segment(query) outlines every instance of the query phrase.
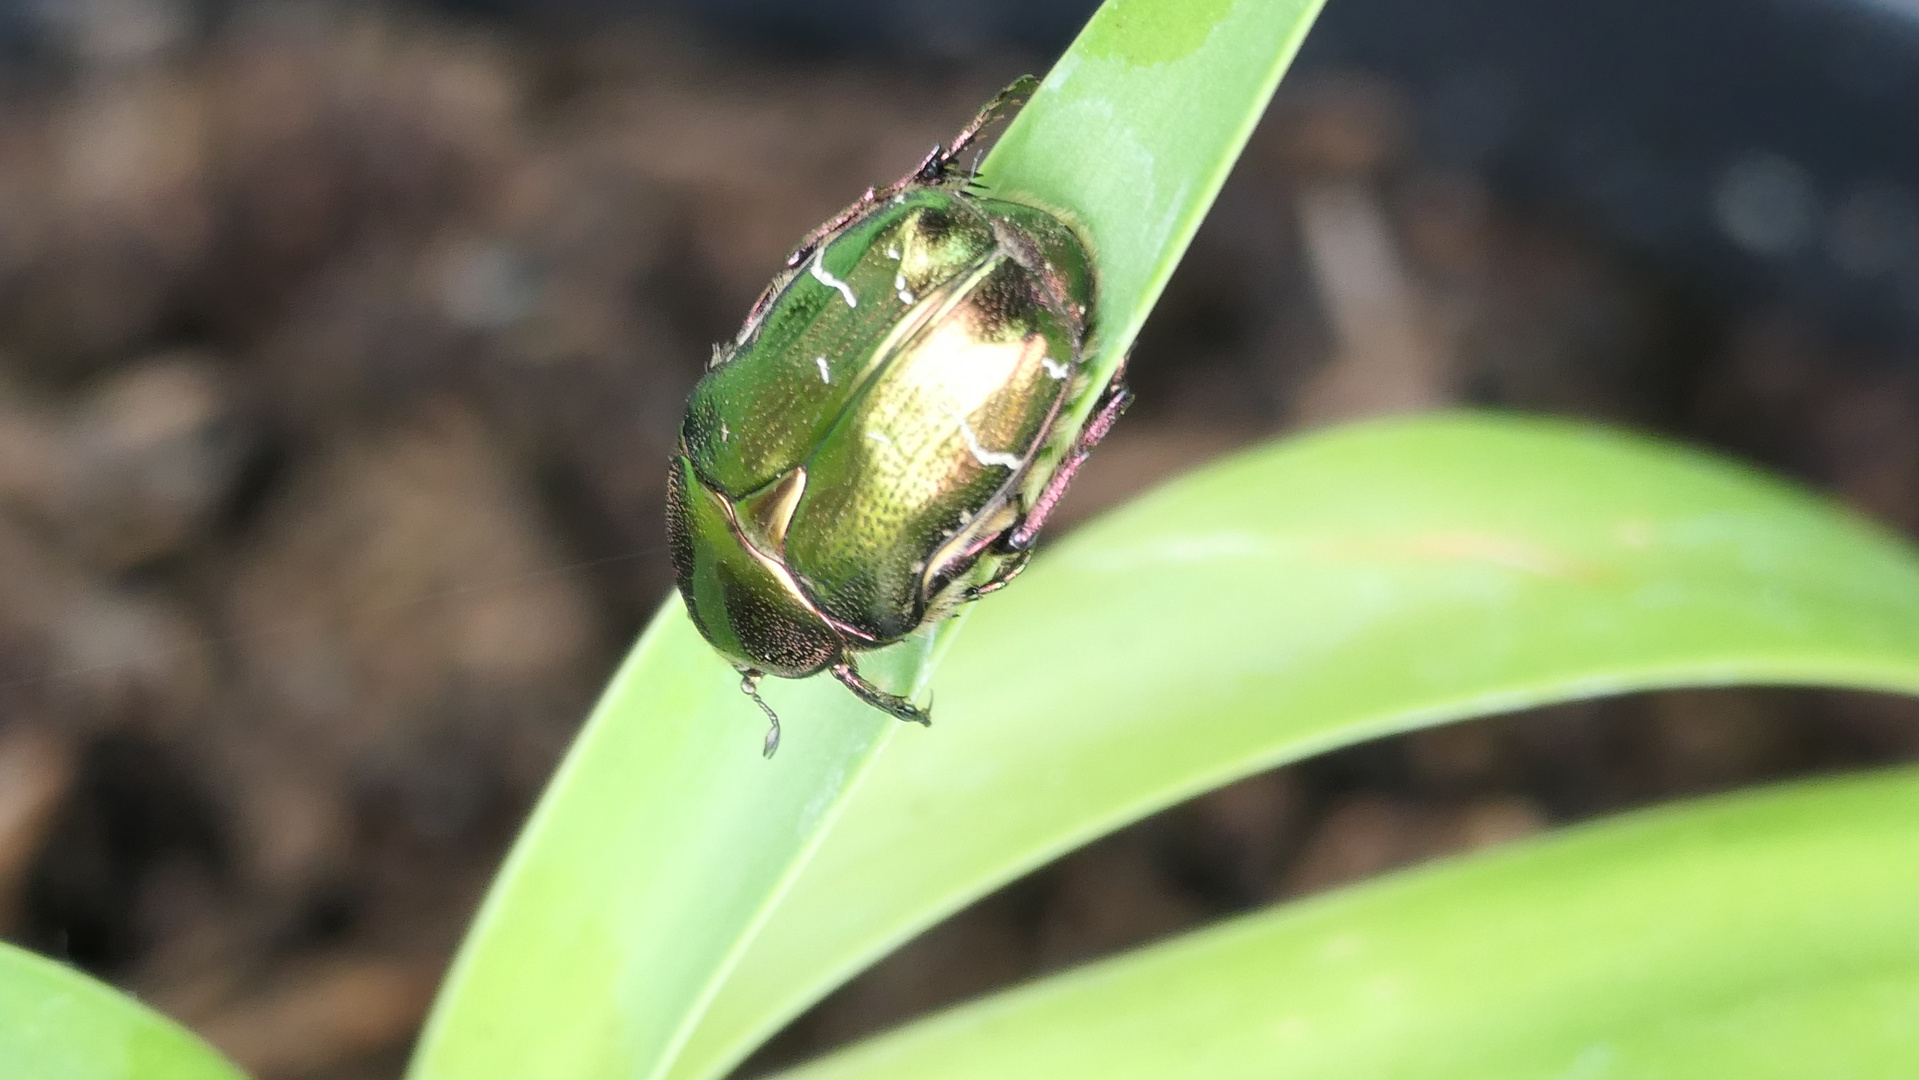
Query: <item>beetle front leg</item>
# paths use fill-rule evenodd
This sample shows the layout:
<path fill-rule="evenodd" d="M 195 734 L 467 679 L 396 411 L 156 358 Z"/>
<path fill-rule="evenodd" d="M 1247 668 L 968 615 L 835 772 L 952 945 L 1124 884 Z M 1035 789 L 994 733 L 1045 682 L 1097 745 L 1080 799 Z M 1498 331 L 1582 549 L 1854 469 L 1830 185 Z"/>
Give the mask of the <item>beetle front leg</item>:
<path fill-rule="evenodd" d="M 930 715 L 912 704 L 908 699 L 883 691 L 860 676 L 850 663 L 840 663 L 829 668 L 830 672 L 852 692 L 867 704 L 880 709 L 900 720 L 930 726 Z"/>
<path fill-rule="evenodd" d="M 1017 111 L 1037 90 L 1040 81 L 1028 74 L 1016 80 L 987 103 L 967 126 L 945 146 L 936 144 L 917 167 L 899 180 L 882 187 L 869 187 L 857 201 L 807 235 L 789 255 L 786 264 L 790 269 L 800 267 L 822 242 L 878 204 L 917 186 L 935 185 L 946 181 L 952 164 L 978 137 L 984 129 Z"/>
<path fill-rule="evenodd" d="M 952 139 L 942 155 L 944 165 L 955 159 L 973 142 L 986 127 L 1003 119 L 1023 106 L 1039 88 L 1039 80 L 1030 74 L 1016 80 L 987 103 L 964 129 Z"/>
<path fill-rule="evenodd" d="M 947 151 L 937 143 L 916 169 L 899 180 L 882 187 L 868 187 L 858 200 L 808 234 L 789 255 L 785 263 L 788 268 L 798 268 L 828 239 L 877 205 L 890 199 L 915 186 L 936 183 L 942 178 L 948 160 Z"/>
<path fill-rule="evenodd" d="M 883 189 L 868 187 L 861 197 L 837 215 L 808 233 L 792 251 L 786 261 L 786 266 L 792 270 L 801 266 L 828 237 L 865 213 L 873 206 L 884 199 L 891 197 L 906 180 Z M 940 148 L 935 147 L 935 156 Z"/>
<path fill-rule="evenodd" d="M 1016 552 L 1029 550 L 1078 470 L 1133 400 L 1132 392 L 1116 375 L 1114 381 L 1108 385 L 1093 416 L 1081 431 L 1073 446 L 1048 481 L 1032 508 L 1006 535 L 1000 545 L 1003 551 Z"/>

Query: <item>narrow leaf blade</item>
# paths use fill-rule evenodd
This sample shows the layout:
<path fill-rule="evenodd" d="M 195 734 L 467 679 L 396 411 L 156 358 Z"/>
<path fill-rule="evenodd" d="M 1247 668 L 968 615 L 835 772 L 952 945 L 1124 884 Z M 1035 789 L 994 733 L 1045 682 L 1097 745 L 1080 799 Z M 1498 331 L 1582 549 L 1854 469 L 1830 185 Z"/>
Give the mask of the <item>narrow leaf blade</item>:
<path fill-rule="evenodd" d="M 1544 1077 L 1793 1080 L 1811 1075 L 1886 1080 L 1910 1076 L 1919 1047 L 1919 772 L 1909 771 L 1720 799 L 1582 828 L 1524 847 L 1386 880 L 1248 918 L 1096 965 L 932 1019 L 790 1075 L 794 1079 L 1101 1076 L 1107 1078 L 1501 1080 Z"/>
<path fill-rule="evenodd" d="M 1018 586 L 982 604 L 936 680 L 942 726 L 889 747 L 714 1002 L 688 1053 L 725 1062 L 905 938 L 1007 880 L 1128 821 L 1258 769 L 1396 731 L 1541 703 L 1656 687 L 1760 682 L 1919 690 L 1919 563 L 1901 542 L 1814 498 L 1730 464 L 1648 440 L 1553 422 L 1456 415 L 1364 425 L 1259 450 L 1188 475 L 1085 528 L 1040 557 Z"/>
<path fill-rule="evenodd" d="M 1321 6 L 1322 0 L 1107 0 L 1004 134 L 982 166 L 981 179 L 994 195 L 1046 208 L 1075 223 L 1094 251 L 1100 276 L 1089 389 L 1099 389 L 1118 367 L 1214 199 Z M 818 975 L 807 973 L 792 985 L 758 982 L 766 973 L 756 969 L 747 976 L 751 989 L 723 985 L 719 1000 L 729 1009 L 742 995 L 783 1002 L 769 1011 L 756 1004 L 710 1023 L 702 1017 L 670 1075 L 683 1080 L 714 1075 L 743 1055 L 798 1003 L 819 991 Z M 1081 420 L 1095 405 L 1097 394 L 1088 392 L 1070 410 Z M 941 694 L 941 723 L 949 711 Z"/>
<path fill-rule="evenodd" d="M 786 720 L 786 739 L 774 760 L 760 758 L 764 718 L 738 690 L 739 679 L 692 627 L 677 596 L 670 599 L 609 687 L 518 841 L 442 991 L 409 1074 L 418 1078 L 588 1080 L 651 1076 L 669 1060 L 693 1016 L 807 854 L 849 787 L 896 725 L 826 679 L 767 686 L 766 695 Z M 871 666 L 893 674 L 893 685 L 909 685 L 931 639 L 916 639 Z"/>
<path fill-rule="evenodd" d="M 741 729 L 756 719 L 672 600 L 608 692 L 515 848 L 436 1006 L 411 1073 L 416 1078 L 648 1076 L 668 1067 L 724 977 L 808 855 L 819 828 L 891 732 L 884 721 L 848 703 L 838 687 L 772 687 L 768 693 L 790 722 L 787 747 L 770 769 L 743 748 Z M 1079 74 L 1057 73 L 1007 133 L 983 171 L 995 194 L 1069 208 L 1101 250 L 1100 374 L 1111 373 L 1196 227 L 1316 9 L 1319 0 L 1113 0 L 1067 57 Z M 1156 156 L 1149 201 L 1107 168 L 1119 147 Z M 914 684 L 928 669 L 929 639 L 918 639 L 891 663 L 896 687 Z M 1119 111 L 1055 146 L 1059 114 L 1089 106 Z M 1159 113 L 1135 124 L 1132 114 L 1156 101 Z M 1077 169 L 1058 166 L 1079 153 L 1089 155 Z M 1169 111 L 1168 93 L 1184 103 Z"/>
<path fill-rule="evenodd" d="M 1106 0 L 981 166 L 981 176 L 995 195 L 1046 208 L 1075 223 L 1093 250 L 1099 274 L 1095 319 L 1097 386 L 1119 366 L 1205 216 L 1323 4 L 1323 0 Z"/>

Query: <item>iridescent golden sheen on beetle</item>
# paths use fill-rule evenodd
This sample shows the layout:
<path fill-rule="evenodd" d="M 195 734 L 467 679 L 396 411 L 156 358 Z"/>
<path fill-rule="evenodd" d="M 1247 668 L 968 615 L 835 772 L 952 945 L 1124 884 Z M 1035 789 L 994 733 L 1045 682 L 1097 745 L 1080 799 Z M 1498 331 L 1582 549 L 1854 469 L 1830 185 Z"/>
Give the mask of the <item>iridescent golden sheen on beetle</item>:
<path fill-rule="evenodd" d="M 742 686 L 772 720 L 763 750 L 770 756 L 779 743 L 779 721 L 756 692 L 762 675 L 801 678 L 829 671 L 863 700 L 904 720 L 928 723 L 926 712 L 862 678 L 853 655 L 889 644 L 1010 581 L 1024 565 L 1039 530 L 1071 476 L 1131 398 L 1116 380 L 1082 428 L 1062 422 L 1075 398 L 1090 390 L 1082 367 L 1094 308 L 1094 269 L 1086 247 L 1070 227 L 1049 212 L 976 194 L 953 163 L 984 127 L 1017 107 L 1037 84 L 1028 76 L 1000 95 L 947 147 L 937 147 L 912 175 L 864 196 L 801 243 L 691 394 L 669 480 L 667 525 L 679 588 L 700 633 L 743 674 Z"/>

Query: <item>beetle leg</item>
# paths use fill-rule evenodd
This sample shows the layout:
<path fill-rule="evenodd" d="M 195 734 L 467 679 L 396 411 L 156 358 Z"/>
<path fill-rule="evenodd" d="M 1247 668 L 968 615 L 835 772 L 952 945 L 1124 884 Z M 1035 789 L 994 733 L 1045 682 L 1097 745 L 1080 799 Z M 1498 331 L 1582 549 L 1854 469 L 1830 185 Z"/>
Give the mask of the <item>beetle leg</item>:
<path fill-rule="evenodd" d="M 935 144 L 915 170 L 885 189 L 886 194 L 882 197 L 889 197 L 915 184 L 926 184 L 937 183 L 943 176 L 946 168 L 951 159 L 951 153 L 939 144 Z"/>
<path fill-rule="evenodd" d="M 881 187 L 870 187 L 852 204 L 808 234 L 789 255 L 785 265 L 794 269 L 804 263 L 825 240 L 866 213 L 873 207 L 915 186 L 938 183 L 943 177 L 953 153 L 936 143 L 918 166 L 901 179 Z"/>
<path fill-rule="evenodd" d="M 778 716 L 758 693 L 758 685 L 765 673 L 755 670 L 743 669 L 740 687 L 766 715 L 770 722 L 770 727 L 763 743 L 763 756 L 769 760 L 774 755 L 780 743 L 781 729 Z"/>
<path fill-rule="evenodd" d="M 870 187 L 852 204 L 808 234 L 790 254 L 785 264 L 791 269 L 802 265 L 826 239 L 866 213 L 873 207 L 913 187 L 939 183 L 943 178 L 954 153 L 936 143 L 919 165 L 902 178 L 882 187 Z"/>
<path fill-rule="evenodd" d="M 1004 563 L 998 568 L 990 579 L 979 585 L 966 590 L 963 600 L 969 602 L 1004 588 L 1024 570 L 1029 562 L 1032 554 L 1032 548 L 1028 547 L 1017 551 Z"/>
<path fill-rule="evenodd" d="M 1104 392 L 1093 416 L 1082 430 L 1071 449 L 1045 485 L 1032 508 L 1000 541 L 1002 550 L 1013 552 L 1029 550 L 1076 473 L 1134 398 L 1130 390 L 1117 375 Z"/>
<path fill-rule="evenodd" d="M 790 254 L 785 264 L 789 268 L 796 268 L 804 263 L 822 242 L 866 213 L 873 207 L 917 186 L 937 184 L 943 180 L 956 151 L 935 144 L 920 164 L 902 178 L 882 187 L 870 187 L 853 203 L 829 220 L 808 233 Z"/>
<path fill-rule="evenodd" d="M 912 704 L 907 698 L 885 692 L 861 677 L 851 664 L 842 662 L 829 668 L 830 672 L 852 692 L 867 704 L 880 709 L 900 720 L 930 726 L 930 715 Z"/>
<path fill-rule="evenodd" d="M 1030 74 L 1019 78 L 987 103 L 967 126 L 951 142 L 942 155 L 945 164 L 955 160 L 978 136 L 982 130 L 1023 106 L 1040 85 L 1038 79 Z"/>
<path fill-rule="evenodd" d="M 986 104 L 969 124 L 947 145 L 936 144 L 917 167 L 899 180 L 882 187 L 869 187 L 857 201 L 808 234 L 789 255 L 785 266 L 795 268 L 805 262 L 819 244 L 878 204 L 917 186 L 940 184 L 946 180 L 953 162 L 977 139 L 982 130 L 1024 105 L 1038 87 L 1038 80 L 1032 75 L 1021 77 Z"/>
<path fill-rule="evenodd" d="M 863 192 L 860 198 L 829 220 L 808 233 L 793 250 L 786 261 L 787 268 L 796 268 L 805 262 L 825 239 L 859 217 L 875 204 L 897 193 L 910 181 L 911 177 L 882 189 L 870 187 Z"/>

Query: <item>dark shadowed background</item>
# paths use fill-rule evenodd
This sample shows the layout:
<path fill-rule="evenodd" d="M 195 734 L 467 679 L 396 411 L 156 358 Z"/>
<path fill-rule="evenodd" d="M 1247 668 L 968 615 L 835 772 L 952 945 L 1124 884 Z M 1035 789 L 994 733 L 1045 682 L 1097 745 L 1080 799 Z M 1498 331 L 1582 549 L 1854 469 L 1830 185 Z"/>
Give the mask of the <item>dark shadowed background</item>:
<path fill-rule="evenodd" d="M 265 1080 L 392 1078 L 487 877 L 602 680 L 671 585 L 660 520 L 665 462 L 687 390 L 795 239 L 870 184 L 899 175 L 1015 74 L 1044 70 L 1091 8 L 1085 0 L 657 0 L 473 0 L 436 6 L 193 0 L 0 0 L 0 935 L 99 973 L 202 1032 Z M 1467 404 L 1582 416 L 1702 443 L 1822 488 L 1894 529 L 1919 530 L 1919 36 L 1899 0 L 1628 0 L 1575 6 L 1533 0 L 1334 0 L 1141 340 L 1130 370 L 1140 399 L 1067 500 L 1062 527 L 1201 461 L 1287 432 L 1364 416 Z M 1919 757 L 1919 705 L 1867 695 L 1744 689 L 1656 694 L 1556 708 L 1390 739 L 1246 780 L 1107 838 L 960 913 L 808 1013 L 744 1070 L 760 1072 L 954 999 L 1267 902 L 1606 811 L 1788 775 Z"/>

